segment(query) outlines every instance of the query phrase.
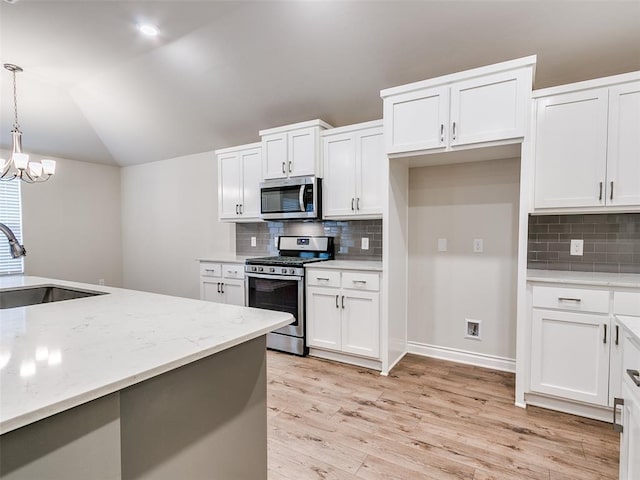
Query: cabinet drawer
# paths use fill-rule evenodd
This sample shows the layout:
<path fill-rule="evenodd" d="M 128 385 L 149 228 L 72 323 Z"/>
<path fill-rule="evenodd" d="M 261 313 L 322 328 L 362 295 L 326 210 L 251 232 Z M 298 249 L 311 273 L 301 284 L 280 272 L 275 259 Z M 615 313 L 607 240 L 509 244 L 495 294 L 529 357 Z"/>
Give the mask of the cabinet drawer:
<path fill-rule="evenodd" d="M 570 288 L 535 286 L 533 288 L 533 306 L 537 307 L 589 312 L 604 313 L 608 313 L 609 309 L 609 291 L 603 290 L 594 290 Z"/>
<path fill-rule="evenodd" d="M 379 275 L 374 273 L 350 272 L 345 271 L 342 275 L 342 287 L 344 288 L 362 290 L 379 291 Z"/>
<path fill-rule="evenodd" d="M 200 276 L 220 277 L 222 270 L 222 265 L 218 263 L 206 262 L 200 262 Z"/>
<path fill-rule="evenodd" d="M 222 275 L 226 278 L 231 278 L 244 279 L 244 264 L 222 264 Z"/>
<path fill-rule="evenodd" d="M 307 285 L 317 286 L 340 287 L 340 272 L 331 270 L 308 270 L 306 275 L 307 277 Z"/>
<path fill-rule="evenodd" d="M 614 314 L 633 316 L 640 316 L 640 292 L 622 292 L 616 291 L 614 294 L 614 304 L 613 308 Z"/>

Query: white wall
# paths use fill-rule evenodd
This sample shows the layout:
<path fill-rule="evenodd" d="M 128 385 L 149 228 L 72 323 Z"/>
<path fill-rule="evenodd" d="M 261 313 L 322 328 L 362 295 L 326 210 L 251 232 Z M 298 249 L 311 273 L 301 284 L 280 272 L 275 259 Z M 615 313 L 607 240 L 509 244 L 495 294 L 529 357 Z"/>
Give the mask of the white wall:
<path fill-rule="evenodd" d="M 408 341 L 419 345 L 440 347 L 514 360 L 516 349 L 516 299 L 519 187 L 519 159 L 511 159 L 411 169 L 409 181 L 409 246 Z M 465 317 L 482 321 L 482 341 L 465 339 Z M 472 253 L 473 238 L 482 238 L 484 242 L 484 254 Z M 437 252 L 437 238 L 447 238 L 448 252 Z"/>
<path fill-rule="evenodd" d="M 96 284 L 102 278 L 108 286 L 122 286 L 122 270 L 120 186 L 120 167 L 109 166 L 57 158 L 56 175 L 46 182 L 39 184 L 22 184 L 23 240 L 27 253 L 25 260 L 25 274 Z M 30 155 L 32 160 L 42 160 L 42 156 Z M 9 152 L 3 151 L 2 156 L 7 159 Z"/>
<path fill-rule="evenodd" d="M 123 251 L 123 286 L 127 288 L 199 299 L 199 267 L 196 259 L 222 253 L 235 253 L 235 229 L 233 224 L 222 224 L 217 221 L 217 168 L 213 151 L 145 164 L 122 168 L 122 229 Z"/>

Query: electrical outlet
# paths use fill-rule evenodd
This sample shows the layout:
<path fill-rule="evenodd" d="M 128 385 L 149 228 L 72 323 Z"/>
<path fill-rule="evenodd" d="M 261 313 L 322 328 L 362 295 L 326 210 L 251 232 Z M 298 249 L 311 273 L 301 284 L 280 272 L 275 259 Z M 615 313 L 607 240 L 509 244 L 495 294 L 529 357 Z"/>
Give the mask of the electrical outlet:
<path fill-rule="evenodd" d="M 437 248 L 438 252 L 446 252 L 447 250 L 447 239 L 445 238 L 439 238 L 437 242 Z"/>
<path fill-rule="evenodd" d="M 465 331 L 465 338 L 477 340 L 481 340 L 481 320 L 465 319 L 466 328 Z"/>
<path fill-rule="evenodd" d="M 252 236 L 251 239 L 251 247 L 256 247 L 257 245 L 257 238 L 254 236 Z"/>
<path fill-rule="evenodd" d="M 570 255 L 577 256 L 582 256 L 583 254 L 583 245 L 584 241 L 581 239 L 573 239 L 571 240 L 570 249 Z"/>
<path fill-rule="evenodd" d="M 369 248 L 369 238 L 367 237 L 362 237 L 361 240 L 361 249 L 364 250 L 368 250 Z"/>
<path fill-rule="evenodd" d="M 473 242 L 473 252 L 476 253 L 483 253 L 483 239 L 474 239 Z"/>

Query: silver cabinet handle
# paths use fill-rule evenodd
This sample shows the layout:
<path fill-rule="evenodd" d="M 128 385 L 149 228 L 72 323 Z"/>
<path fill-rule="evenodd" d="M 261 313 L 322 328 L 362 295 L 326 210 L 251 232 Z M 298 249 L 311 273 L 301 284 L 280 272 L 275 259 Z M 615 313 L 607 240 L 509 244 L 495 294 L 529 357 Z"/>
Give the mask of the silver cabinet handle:
<path fill-rule="evenodd" d="M 288 170 L 290 174 L 292 171 L 292 163 L 290 160 L 288 163 Z"/>
<path fill-rule="evenodd" d="M 623 426 L 620 424 L 616 423 L 616 419 L 617 407 L 620 406 L 624 406 L 624 399 L 620 398 L 614 398 L 613 411 L 613 429 L 615 432 L 622 433 L 623 431 Z"/>
<path fill-rule="evenodd" d="M 329 281 L 330 279 L 326 277 L 317 277 L 315 278 L 319 281 Z"/>
<path fill-rule="evenodd" d="M 345 297 L 343 294 L 341 301 L 341 306 L 343 310 L 345 308 L 344 301 Z"/>
<path fill-rule="evenodd" d="M 634 382 L 636 386 L 640 387 L 640 373 L 638 370 L 628 369 L 627 368 L 627 373 L 632 380 Z"/>
<path fill-rule="evenodd" d="M 454 121 L 452 125 L 452 140 L 456 140 L 456 122 Z"/>
<path fill-rule="evenodd" d="M 610 183 L 610 200 L 613 200 L 614 182 L 612 180 Z"/>
<path fill-rule="evenodd" d="M 353 211 L 355 210 L 354 206 L 355 198 L 352 198 L 351 201 L 351 210 Z"/>
<path fill-rule="evenodd" d="M 228 275 L 229 274 L 233 274 L 232 273 L 237 275 L 238 271 L 237 270 L 233 271 L 231 270 L 227 270 Z"/>
<path fill-rule="evenodd" d="M 604 332 L 603 343 L 606 344 L 607 342 L 607 326 L 608 325 L 604 324 Z"/>
<path fill-rule="evenodd" d="M 239 206 L 237 203 L 235 206 L 236 213 L 238 216 L 239 212 Z"/>
<path fill-rule="evenodd" d="M 616 325 L 615 329 L 616 331 L 615 341 L 615 345 L 619 345 L 619 325 Z"/>
<path fill-rule="evenodd" d="M 221 293 L 220 286 L 221 285 L 219 281 L 217 284 L 217 292 L 220 293 Z"/>
<path fill-rule="evenodd" d="M 603 200 L 602 199 L 603 187 L 603 182 L 599 182 L 599 201 Z"/>
<path fill-rule="evenodd" d="M 282 173 L 285 174 L 286 174 L 285 166 L 285 162 L 282 162 Z"/>
<path fill-rule="evenodd" d="M 239 214 L 243 214 L 243 205 L 241 204 L 239 204 Z"/>
<path fill-rule="evenodd" d="M 562 302 L 564 301 L 568 301 L 580 303 L 581 301 L 581 299 L 580 298 L 562 297 L 558 297 L 558 301 Z"/>
<path fill-rule="evenodd" d="M 339 295 L 336 295 L 335 302 L 336 308 L 339 308 L 339 302 L 338 304 Z"/>
<path fill-rule="evenodd" d="M 355 284 L 365 284 L 368 282 L 365 280 L 353 280 L 352 282 Z"/>
<path fill-rule="evenodd" d="M 360 211 L 360 199 L 358 196 L 356 199 L 356 210 Z"/>
<path fill-rule="evenodd" d="M 224 290 L 224 283 L 221 283 L 220 293 L 224 294 L 225 293 Z"/>
<path fill-rule="evenodd" d="M 215 269 L 205 269 L 206 272 L 215 272 Z"/>
<path fill-rule="evenodd" d="M 440 127 L 440 142 L 443 143 L 444 143 L 444 124 L 441 124 Z"/>

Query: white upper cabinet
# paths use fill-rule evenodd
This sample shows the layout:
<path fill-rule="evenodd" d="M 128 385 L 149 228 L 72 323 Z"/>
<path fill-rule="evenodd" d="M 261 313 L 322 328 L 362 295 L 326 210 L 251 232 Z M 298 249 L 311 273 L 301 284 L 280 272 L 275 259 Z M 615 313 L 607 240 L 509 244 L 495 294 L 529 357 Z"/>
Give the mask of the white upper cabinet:
<path fill-rule="evenodd" d="M 323 190 L 323 218 L 381 218 L 385 188 L 387 180 L 386 157 L 384 150 L 383 128 L 381 120 L 345 127 L 337 128 L 323 132 L 322 137 L 324 171 Z"/>
<path fill-rule="evenodd" d="M 607 204 L 614 206 L 640 206 L 640 80 L 629 84 L 616 86 L 609 89 L 609 138 L 607 156 L 607 183 L 608 191 Z"/>
<path fill-rule="evenodd" d="M 262 163 L 263 179 L 271 179 L 313 175 L 322 177 L 322 169 L 320 153 L 320 132 L 332 126 L 320 120 L 311 121 L 265 130 L 259 132 L 262 139 L 263 154 Z"/>
<path fill-rule="evenodd" d="M 595 212 L 615 209 L 621 211 L 636 209 L 640 204 L 640 72 L 628 74 L 542 90 L 535 92 L 534 156 L 535 166 L 534 209 L 541 211 L 586 212 Z"/>
<path fill-rule="evenodd" d="M 260 142 L 248 145 L 219 150 L 215 151 L 218 163 L 218 189 L 219 219 L 230 221 L 254 221 L 259 218 L 260 211 L 259 186 L 261 179 L 262 155 L 262 148 Z"/>
<path fill-rule="evenodd" d="M 519 142 L 524 137 L 531 105 L 530 98 L 536 56 L 520 59 L 385 90 L 380 93 L 384 103 L 384 114 L 386 145 L 386 153 L 393 157 L 433 153 Z"/>

